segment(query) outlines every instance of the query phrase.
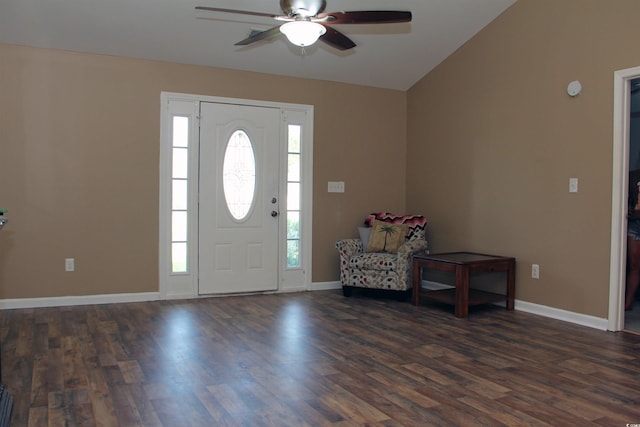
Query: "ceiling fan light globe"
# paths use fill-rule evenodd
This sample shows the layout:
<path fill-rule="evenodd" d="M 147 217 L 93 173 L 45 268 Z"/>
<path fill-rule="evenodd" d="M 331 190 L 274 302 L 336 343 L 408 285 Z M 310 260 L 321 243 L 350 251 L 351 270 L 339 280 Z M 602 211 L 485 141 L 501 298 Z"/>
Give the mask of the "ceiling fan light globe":
<path fill-rule="evenodd" d="M 322 25 L 318 23 L 309 21 L 292 21 L 284 24 L 280 27 L 280 31 L 284 34 L 292 44 L 302 47 L 311 46 L 326 32 L 326 28 Z"/>

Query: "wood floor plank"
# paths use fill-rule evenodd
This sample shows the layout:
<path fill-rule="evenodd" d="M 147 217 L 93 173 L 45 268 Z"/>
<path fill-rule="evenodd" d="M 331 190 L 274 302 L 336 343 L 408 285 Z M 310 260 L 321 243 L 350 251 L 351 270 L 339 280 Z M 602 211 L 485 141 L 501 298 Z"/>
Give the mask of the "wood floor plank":
<path fill-rule="evenodd" d="M 130 384 L 142 383 L 145 381 L 144 374 L 137 360 L 125 360 L 117 363 L 123 378 L 124 382 Z"/>
<path fill-rule="evenodd" d="M 244 401 L 236 392 L 233 388 L 227 384 L 221 384 L 207 387 L 208 391 L 213 397 L 224 409 L 228 413 L 233 416 L 239 414 L 249 412 L 249 408 Z"/>
<path fill-rule="evenodd" d="M 87 386 L 87 378 L 86 367 L 83 361 L 83 356 L 78 337 L 74 335 L 69 336 L 64 336 L 62 340 L 63 360 L 63 366 L 62 366 L 64 385 L 64 389 L 74 389 Z"/>
<path fill-rule="evenodd" d="M 409 407 L 413 409 L 417 407 L 428 409 L 435 406 L 439 405 L 439 403 L 420 392 L 412 386 L 395 382 L 389 377 L 377 372 L 367 373 L 367 375 L 379 382 L 388 392 L 387 394 L 389 399 L 400 406 Z"/>
<path fill-rule="evenodd" d="M 39 407 L 43 406 L 46 407 L 48 403 L 49 386 L 47 381 L 48 377 L 49 365 L 48 357 L 45 353 L 44 355 L 36 355 L 34 358 L 33 371 L 31 385 L 31 398 L 30 405 L 33 407 Z"/>
<path fill-rule="evenodd" d="M 264 388 L 268 390 L 274 395 L 284 400 L 300 400 L 311 399 L 315 396 L 310 390 L 298 381 L 291 377 L 287 372 L 285 373 L 280 369 L 275 368 L 271 365 L 250 367 L 251 376 Z M 298 369 L 293 365 L 289 365 L 293 369 Z"/>
<path fill-rule="evenodd" d="M 326 416 L 308 403 L 313 400 L 295 400 L 288 400 L 284 403 L 308 425 L 316 427 L 334 426 L 340 419 L 340 417 L 334 418 L 326 417 Z"/>
<path fill-rule="evenodd" d="M 623 425 L 640 421 L 640 335 L 605 332 L 499 307 L 478 308 L 466 319 L 456 319 L 449 309 L 411 304 L 369 295 L 344 298 L 337 290 L 289 294 L 237 296 L 138 303 L 0 311 L 0 332 L 3 382 L 15 400 L 12 426 L 146 426 L 159 427 L 190 426 L 374 426 L 529 425 Z"/>
<path fill-rule="evenodd" d="M 369 403 L 358 397 L 353 395 L 346 391 L 342 391 L 337 393 L 323 396 L 321 400 L 326 406 L 334 410 L 338 413 L 345 419 L 353 421 L 361 425 L 371 422 L 382 422 L 391 418 L 379 410 Z"/>
<path fill-rule="evenodd" d="M 217 400 L 216 400 L 214 395 L 207 389 L 202 387 L 198 387 L 195 391 L 196 396 L 200 402 L 210 415 L 213 422 L 218 425 L 226 421 L 231 420 L 231 416 Z"/>
<path fill-rule="evenodd" d="M 579 420 L 574 416 L 566 412 L 564 412 L 554 407 L 544 399 L 539 399 L 534 396 L 526 395 L 522 393 L 518 393 L 513 395 L 509 395 L 499 399 L 498 402 L 504 405 L 505 408 L 509 408 L 509 411 L 515 413 L 522 413 L 529 417 L 554 426 L 566 426 L 585 425 L 584 421 Z"/>
<path fill-rule="evenodd" d="M 152 425 L 158 426 L 162 425 L 158 419 L 147 419 L 145 420 L 136 402 L 141 401 L 133 397 L 136 390 L 132 394 L 132 389 L 129 384 L 113 386 L 111 394 L 114 406 L 117 410 L 116 417 L 117 415 L 118 424 L 133 427 L 140 427 Z M 155 411 L 151 411 L 150 414 L 155 415 Z"/>
<path fill-rule="evenodd" d="M 476 409 L 488 415 L 492 418 L 505 425 L 510 426 L 552 426 L 555 424 L 545 422 L 526 413 L 504 404 L 498 400 L 488 399 L 484 399 L 477 397 L 466 397 L 458 398 L 459 402 Z"/>
<path fill-rule="evenodd" d="M 92 404 L 94 415 L 100 425 L 117 425 L 116 408 L 114 404 L 110 388 L 107 382 L 107 378 L 103 369 L 99 368 L 92 368 L 87 370 L 87 380 L 90 400 Z"/>
<path fill-rule="evenodd" d="M 29 427 L 40 427 L 48 425 L 48 410 L 47 406 L 39 406 L 41 407 L 32 406 L 29 410 L 28 420 L 28 424 L 25 424 Z M 14 416 L 14 425 L 16 424 L 15 421 L 16 421 Z"/>
<path fill-rule="evenodd" d="M 50 425 L 59 426 L 64 426 L 68 425 L 75 426 L 96 426 L 96 421 L 92 409 L 88 393 L 86 389 L 74 389 L 55 392 L 50 393 L 48 409 L 48 418 Z"/>

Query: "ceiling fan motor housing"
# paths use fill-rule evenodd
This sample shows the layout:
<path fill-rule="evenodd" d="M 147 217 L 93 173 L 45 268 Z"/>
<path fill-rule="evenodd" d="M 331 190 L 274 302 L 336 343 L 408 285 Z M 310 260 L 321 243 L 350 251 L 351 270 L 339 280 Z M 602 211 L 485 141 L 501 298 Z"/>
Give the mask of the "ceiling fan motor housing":
<path fill-rule="evenodd" d="M 304 18 L 308 18 L 313 17 L 325 10 L 326 4 L 326 0 L 280 0 L 280 7 L 285 14 L 289 16 L 300 16 Z"/>

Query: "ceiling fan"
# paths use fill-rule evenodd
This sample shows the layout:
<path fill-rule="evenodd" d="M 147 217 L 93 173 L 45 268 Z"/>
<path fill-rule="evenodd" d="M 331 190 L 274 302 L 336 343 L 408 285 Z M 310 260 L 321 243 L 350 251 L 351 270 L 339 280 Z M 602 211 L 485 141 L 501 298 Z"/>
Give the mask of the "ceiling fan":
<path fill-rule="evenodd" d="M 386 10 L 338 12 L 325 13 L 326 0 L 280 0 L 280 7 L 285 15 L 275 15 L 267 13 L 229 9 L 201 6 L 196 6 L 196 10 L 230 13 L 272 18 L 283 23 L 264 31 L 253 33 L 247 38 L 234 44 L 237 45 L 247 45 L 276 36 L 281 33 L 285 34 L 291 43 L 303 47 L 310 46 L 319 39 L 325 43 L 340 50 L 347 50 L 357 46 L 352 40 L 341 32 L 332 27 L 331 24 L 370 24 L 410 22 L 412 18 L 411 11 L 386 11 Z"/>

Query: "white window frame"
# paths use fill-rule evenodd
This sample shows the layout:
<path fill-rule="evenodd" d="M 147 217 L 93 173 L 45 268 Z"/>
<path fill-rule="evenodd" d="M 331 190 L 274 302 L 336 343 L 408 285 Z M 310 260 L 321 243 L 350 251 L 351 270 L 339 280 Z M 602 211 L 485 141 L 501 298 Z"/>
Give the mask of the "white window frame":
<path fill-rule="evenodd" d="M 262 107 L 279 108 L 281 112 L 280 135 L 280 187 L 281 211 L 279 229 L 278 292 L 287 292 L 311 290 L 312 270 L 312 211 L 313 187 L 313 106 L 205 96 L 165 92 L 161 92 L 161 119 L 159 185 L 159 293 L 161 299 L 188 298 L 198 297 L 198 177 L 199 143 L 199 110 L 201 102 L 209 102 L 246 105 Z M 171 265 L 171 201 L 172 119 L 176 115 L 190 117 L 188 200 L 188 243 L 187 247 L 188 267 L 186 273 L 173 273 Z M 289 124 L 302 124 L 301 143 L 301 189 L 301 264 L 299 268 L 286 268 L 286 236 L 287 130 Z"/>
<path fill-rule="evenodd" d="M 160 298 L 172 297 L 176 298 L 197 296 L 197 282 L 198 260 L 197 254 L 198 240 L 198 232 L 197 228 L 198 218 L 197 202 L 198 194 L 197 188 L 198 138 L 199 123 L 198 119 L 199 103 L 194 101 L 192 97 L 176 94 L 170 95 L 162 93 L 161 98 L 161 136 L 160 159 L 160 193 L 159 238 L 159 284 Z M 172 176 L 173 129 L 173 116 L 189 117 L 189 148 L 188 196 L 187 219 L 188 223 L 187 240 L 187 271 L 175 273 L 172 270 L 171 246 Z"/>
<path fill-rule="evenodd" d="M 312 171 L 313 165 L 312 154 L 313 108 L 308 106 L 308 110 L 291 108 L 282 111 L 281 151 L 282 155 L 280 184 L 281 182 L 280 195 L 281 201 L 286 201 L 288 177 L 288 125 L 301 125 L 300 159 L 301 173 L 300 181 L 301 187 L 301 194 L 300 205 L 301 209 L 300 224 L 300 267 L 287 268 L 287 208 L 286 203 L 281 205 L 280 216 L 280 265 L 279 277 L 280 283 L 279 290 L 285 292 L 311 290 L 311 277 L 312 205 Z"/>

